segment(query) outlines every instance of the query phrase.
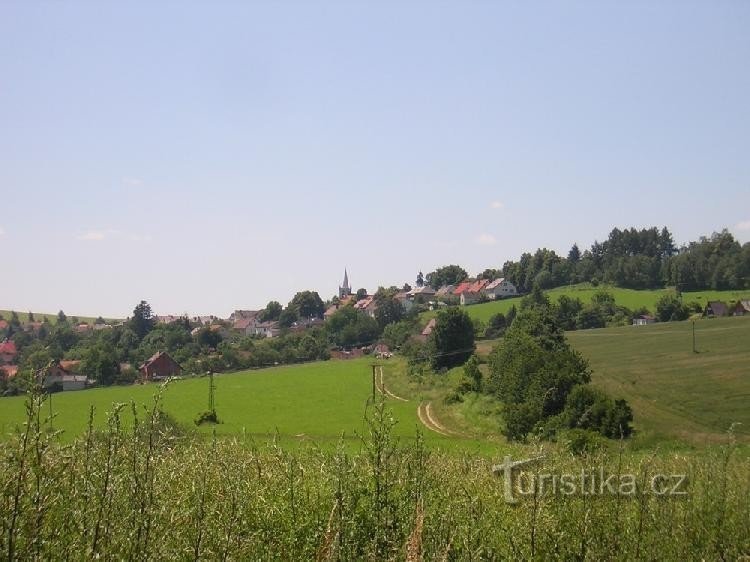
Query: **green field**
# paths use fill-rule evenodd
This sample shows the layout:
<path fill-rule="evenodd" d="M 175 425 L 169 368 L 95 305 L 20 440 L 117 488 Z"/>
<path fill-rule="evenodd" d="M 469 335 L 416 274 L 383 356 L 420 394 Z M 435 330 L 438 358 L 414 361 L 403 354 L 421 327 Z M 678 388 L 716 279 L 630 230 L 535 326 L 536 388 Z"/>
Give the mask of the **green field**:
<path fill-rule="evenodd" d="M 697 354 L 692 352 L 692 323 L 683 322 L 568 332 L 569 341 L 591 362 L 593 383 L 615 397 L 625 397 L 634 409 L 637 440 L 645 444 L 671 439 L 696 444 L 721 441 L 732 422 L 742 423 L 735 430 L 740 441 L 750 442 L 750 348 L 750 318 L 725 318 L 696 321 Z M 249 435 L 265 439 L 278 433 L 282 439 L 296 442 L 335 443 L 343 433 L 354 443 L 365 430 L 364 413 L 372 391 L 370 359 L 348 361 L 329 361 L 218 375 L 215 379 L 217 410 L 222 423 L 214 427 L 204 426 L 197 431 L 222 435 Z M 488 452 L 504 446 L 496 401 L 489 397 L 469 396 L 463 404 L 446 405 L 442 399 L 454 389 L 462 375 L 460 367 L 443 376 L 414 381 L 406 377 L 404 362 L 398 358 L 383 362 L 384 376 L 388 389 L 410 401 L 387 400 L 397 424 L 395 434 L 411 440 L 419 427 L 431 445 Z M 102 427 L 114 404 L 134 401 L 140 406 L 149 404 L 160 386 L 150 384 L 61 393 L 52 395 L 53 427 L 64 430 L 63 440 L 70 441 L 85 429 L 90 406 L 95 406 L 97 427 Z M 183 426 L 193 428 L 196 415 L 207 408 L 208 381 L 204 377 L 173 381 L 163 394 L 164 410 Z M 24 418 L 24 397 L 0 398 L 0 435 L 11 433 Z M 423 401 L 431 401 L 433 416 L 457 434 L 446 437 L 423 427 L 416 410 Z M 497 341 L 481 341 L 478 346 L 480 353 L 487 354 Z"/>
<path fill-rule="evenodd" d="M 32 311 L 35 321 L 40 322 L 46 317 L 52 325 L 57 322 L 57 313 L 41 313 Z M 77 316 L 78 320 L 83 323 L 93 324 L 97 317 Z M 28 320 L 28 312 L 15 311 L 18 315 L 20 323 L 26 323 Z M 0 310 L 0 315 L 2 315 L 4 319 L 9 320 L 11 317 L 13 311 L 9 310 Z M 119 320 L 113 319 L 105 319 L 105 321 L 109 323 L 117 322 Z M 72 318 L 76 315 L 67 315 L 68 319 Z"/>
<path fill-rule="evenodd" d="M 594 294 L 601 290 L 606 290 L 613 294 L 617 304 L 633 310 L 644 306 L 654 313 L 657 300 L 668 291 L 667 289 L 651 290 L 636 290 L 605 286 L 593 287 L 589 284 L 582 284 L 565 287 L 559 287 L 545 292 L 553 302 L 559 299 L 563 295 L 573 298 L 577 298 L 586 303 L 590 302 Z M 518 305 L 522 297 L 513 298 L 465 306 L 466 310 L 472 319 L 478 319 L 486 323 L 494 315 L 500 313 L 506 314 L 513 305 Z M 750 299 L 750 290 L 745 291 L 714 291 L 682 292 L 683 303 L 697 302 L 704 306 L 709 300 L 721 300 L 728 303 L 741 299 Z M 433 311 L 424 313 L 425 320 L 437 314 Z"/>
<path fill-rule="evenodd" d="M 320 443 L 335 442 L 343 435 L 354 440 L 366 430 L 364 420 L 365 410 L 372 392 L 371 361 L 362 359 L 349 361 L 329 361 L 219 375 L 215 375 L 216 407 L 221 423 L 214 426 L 201 426 L 199 431 L 210 434 L 214 429 L 218 435 L 236 435 L 245 434 L 266 439 L 278 433 L 281 438 Z M 95 425 L 102 428 L 106 422 L 106 413 L 112 410 L 114 404 L 135 401 L 139 407 L 150 404 L 160 385 L 148 384 L 59 393 L 52 395 L 53 427 L 64 430 L 64 440 L 69 440 L 85 431 L 90 407 L 95 406 Z M 172 382 L 163 394 L 163 409 L 178 422 L 188 427 L 194 427 L 193 421 L 197 414 L 207 409 L 208 378 L 191 378 Z M 394 434 L 404 438 L 414 438 L 418 427 L 423 431 L 428 442 L 453 447 L 458 440 L 425 430 L 417 416 L 418 399 L 406 402 L 390 399 L 388 404 L 397 423 Z M 24 417 L 25 397 L 0 398 L 0 434 L 5 435 L 13 431 Z M 402 376 L 402 363 L 395 360 L 384 364 L 384 378 L 389 386 L 391 380 Z M 461 438 L 462 447 L 473 449 L 485 448 L 481 442 Z"/>
<path fill-rule="evenodd" d="M 750 318 L 732 317 L 698 320 L 695 324 L 697 354 L 692 352 L 692 325 L 690 321 L 569 332 L 567 336 L 572 345 L 587 357 L 593 370 L 592 382 L 612 395 L 627 399 L 634 411 L 636 429 L 655 438 L 668 436 L 698 444 L 720 440 L 733 422 L 741 423 L 734 429 L 740 440 L 750 443 Z"/>

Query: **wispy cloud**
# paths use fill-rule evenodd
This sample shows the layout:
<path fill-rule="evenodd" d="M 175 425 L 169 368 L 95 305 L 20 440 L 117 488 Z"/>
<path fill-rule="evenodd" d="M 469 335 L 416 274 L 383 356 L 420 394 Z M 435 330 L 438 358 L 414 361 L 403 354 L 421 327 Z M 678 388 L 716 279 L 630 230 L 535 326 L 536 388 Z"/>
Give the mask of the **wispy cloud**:
<path fill-rule="evenodd" d="M 142 186 L 144 182 L 140 179 L 138 178 L 128 177 L 124 177 L 126 178 L 122 178 L 122 181 L 123 185 L 130 187 L 138 187 Z"/>
<path fill-rule="evenodd" d="M 75 237 L 79 240 L 86 241 L 100 241 L 105 239 L 108 235 L 112 234 L 112 231 L 104 230 L 90 230 L 81 235 Z"/>
<path fill-rule="evenodd" d="M 744 231 L 750 231 L 750 220 L 745 220 L 747 221 L 742 221 L 736 224 L 735 227 L 737 230 Z"/>
<path fill-rule="evenodd" d="M 499 210 L 504 208 L 504 204 L 503 202 L 498 200 L 495 200 L 490 203 L 490 208 Z"/>
<path fill-rule="evenodd" d="M 128 233 L 120 231 L 116 229 L 91 229 L 75 237 L 76 239 L 82 241 L 89 241 L 96 242 L 108 239 L 115 239 L 126 240 L 136 242 L 146 242 L 151 241 L 152 237 L 148 235 L 133 233 Z"/>
<path fill-rule="evenodd" d="M 476 238 L 475 241 L 476 244 L 486 246 L 491 246 L 496 244 L 496 239 L 492 234 L 483 233 Z"/>

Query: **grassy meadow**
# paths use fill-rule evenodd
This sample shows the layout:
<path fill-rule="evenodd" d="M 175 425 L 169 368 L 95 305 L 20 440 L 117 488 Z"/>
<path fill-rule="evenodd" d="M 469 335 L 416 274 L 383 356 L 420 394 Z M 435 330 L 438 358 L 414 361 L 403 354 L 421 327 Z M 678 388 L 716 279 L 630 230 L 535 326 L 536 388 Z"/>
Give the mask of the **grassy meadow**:
<path fill-rule="evenodd" d="M 638 308 L 645 307 L 653 313 L 659 298 L 668 291 L 667 289 L 649 290 L 640 290 L 626 289 L 602 285 L 594 287 L 589 284 L 580 284 L 571 286 L 555 288 L 545 292 L 554 303 L 563 295 L 573 298 L 577 298 L 586 303 L 590 302 L 594 294 L 603 289 L 609 291 L 614 297 L 617 304 L 633 310 Z M 500 313 L 506 314 L 513 305 L 518 306 L 522 297 L 512 298 L 471 305 L 464 307 L 472 319 L 478 319 L 486 323 L 494 315 Z M 712 291 L 682 292 L 683 303 L 699 302 L 703 307 L 709 300 L 721 300 L 725 302 L 732 302 L 742 299 L 750 299 L 750 290 L 746 291 Z M 437 313 L 433 311 L 424 313 L 425 319 L 432 317 Z"/>
<path fill-rule="evenodd" d="M 328 361 L 216 375 L 214 379 L 216 408 L 221 423 L 214 426 L 202 426 L 196 430 L 204 434 L 231 435 L 247 435 L 267 440 L 276 435 L 282 439 L 295 442 L 312 442 L 322 445 L 335 443 L 343 434 L 355 444 L 363 431 L 365 410 L 372 395 L 372 370 L 368 359 L 345 361 Z M 51 408 L 55 415 L 51 426 L 63 432 L 61 440 L 69 441 L 80 435 L 86 428 L 91 406 L 95 408 L 94 425 L 100 428 L 106 426 L 107 414 L 115 404 L 135 402 L 140 408 L 150 406 L 161 385 L 153 383 L 144 385 L 98 388 L 75 392 L 65 392 L 52 395 Z M 195 416 L 208 408 L 208 378 L 202 377 L 172 381 L 162 395 L 163 410 L 178 423 L 193 429 Z M 421 426 L 417 413 L 421 395 L 414 395 L 407 401 L 389 400 L 389 407 L 397 423 L 393 435 L 412 440 Z M 0 434 L 5 435 L 14 431 L 24 418 L 26 397 L 20 396 L 0 399 Z M 474 439 L 463 439 L 427 432 L 424 438 L 431 444 L 451 448 L 458 447 L 469 450 L 487 450 L 487 445 Z M 394 381 L 405 377 L 403 362 L 397 359 L 382 362 L 385 383 L 390 387 Z"/>
<path fill-rule="evenodd" d="M 733 423 L 738 423 L 735 429 L 738 439 L 750 443 L 750 317 L 728 317 L 695 321 L 696 353 L 692 350 L 692 321 L 568 332 L 567 338 L 589 361 L 593 371 L 592 382 L 610 394 L 627 399 L 634 411 L 635 427 L 642 433 L 656 438 L 666 436 L 698 444 L 708 443 L 722 438 Z"/>
<path fill-rule="evenodd" d="M 34 321 L 41 322 L 46 317 L 52 325 L 57 322 L 57 313 L 43 313 L 31 311 L 34 316 Z M 97 317 L 78 316 L 65 314 L 70 318 L 77 317 L 80 323 L 84 323 L 93 324 Z M 21 323 L 27 323 L 29 315 L 28 312 L 15 311 L 17 314 Z M 11 317 L 13 311 L 9 310 L 0 310 L 0 314 L 4 319 L 9 320 Z M 119 320 L 105 318 L 105 321 L 109 323 L 117 322 Z"/>

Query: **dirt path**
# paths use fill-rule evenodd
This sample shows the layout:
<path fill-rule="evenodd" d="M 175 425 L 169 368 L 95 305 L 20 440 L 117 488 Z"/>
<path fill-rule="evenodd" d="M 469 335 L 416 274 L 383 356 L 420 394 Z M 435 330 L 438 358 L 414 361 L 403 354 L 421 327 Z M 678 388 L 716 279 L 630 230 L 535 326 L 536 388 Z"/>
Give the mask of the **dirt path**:
<path fill-rule="evenodd" d="M 379 378 L 379 384 L 375 385 L 379 387 L 378 390 L 389 397 L 404 402 L 408 402 L 409 400 L 394 394 L 388 390 L 384 383 L 384 373 L 382 367 L 380 367 Z"/>
<path fill-rule="evenodd" d="M 430 402 L 424 403 L 424 402 L 419 405 L 417 412 L 419 419 L 423 425 L 432 431 L 448 437 L 451 436 L 444 429 L 442 430 L 437 426 L 434 423 L 430 418 L 428 413 L 430 406 Z"/>

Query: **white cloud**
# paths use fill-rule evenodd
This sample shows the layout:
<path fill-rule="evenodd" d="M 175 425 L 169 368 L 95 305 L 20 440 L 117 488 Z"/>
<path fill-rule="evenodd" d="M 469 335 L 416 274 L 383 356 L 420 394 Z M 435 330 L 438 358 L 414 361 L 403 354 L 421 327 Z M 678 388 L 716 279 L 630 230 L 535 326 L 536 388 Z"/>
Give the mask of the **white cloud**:
<path fill-rule="evenodd" d="M 92 230 L 76 237 L 78 240 L 89 241 L 100 241 L 105 239 L 109 231 L 102 231 Z"/>
<path fill-rule="evenodd" d="M 499 210 L 504 208 L 504 203 L 498 200 L 497 200 L 490 202 L 490 208 Z"/>
<path fill-rule="evenodd" d="M 747 221 L 742 221 L 736 224 L 735 227 L 737 230 L 744 231 L 750 231 L 750 220 L 745 220 Z"/>
<path fill-rule="evenodd" d="M 138 187 L 142 186 L 144 182 L 141 179 L 129 177 L 126 177 L 122 179 L 122 183 L 126 186 L 131 187 Z"/>
<path fill-rule="evenodd" d="M 496 244 L 496 239 L 493 235 L 484 233 L 475 238 L 475 243 L 479 245 L 490 246 Z"/>

